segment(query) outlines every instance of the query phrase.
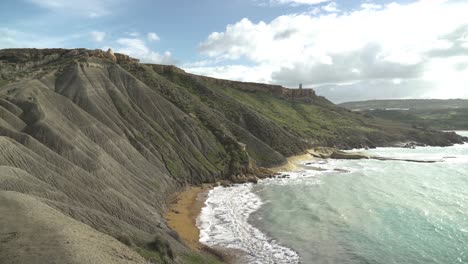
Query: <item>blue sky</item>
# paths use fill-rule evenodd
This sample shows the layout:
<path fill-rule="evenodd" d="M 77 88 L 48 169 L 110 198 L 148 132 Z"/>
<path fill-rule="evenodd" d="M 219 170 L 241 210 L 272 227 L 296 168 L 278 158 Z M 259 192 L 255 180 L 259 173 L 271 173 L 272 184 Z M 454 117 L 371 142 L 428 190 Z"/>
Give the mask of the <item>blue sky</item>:
<path fill-rule="evenodd" d="M 180 62 L 186 62 L 199 58 L 198 45 L 212 32 L 225 30 L 227 24 L 233 24 L 246 17 L 255 22 L 264 21 L 270 21 L 277 17 L 285 14 L 305 12 L 321 5 L 271 3 L 267 1 L 253 0 L 203 0 L 197 1 L 189 0 L 169 1 L 135 0 L 98 0 L 94 1 L 66 0 L 2 0 L 0 4 L 0 27 L 24 33 L 23 40 L 20 35 L 16 45 L 30 47 L 46 47 L 50 44 L 56 44 L 60 47 L 71 48 L 79 47 L 92 48 L 102 48 L 103 44 L 111 44 L 110 41 L 120 38 L 134 37 L 131 33 L 139 33 L 140 37 L 150 32 L 157 33 L 159 41 L 146 43 L 149 47 L 160 52 L 169 51 L 174 54 L 174 59 Z M 91 31 L 105 32 L 104 41 L 96 41 L 89 36 Z M 350 8 L 359 5 L 360 1 L 342 1 Z M 34 37 L 42 39 L 39 43 L 31 42 Z M 72 10 L 77 6 L 85 6 Z M 9 47 L 2 44 L 1 48 Z"/>
<path fill-rule="evenodd" d="M 456 0 L 410 0 L 404 1 L 346 0 L 337 1 L 325 0 L 182 0 L 176 1 L 118 0 L 4 0 L 0 2 L 0 48 L 12 48 L 25 47 L 48 48 L 53 47 L 103 49 L 112 47 L 115 51 L 125 53 L 149 63 L 175 64 L 189 72 L 229 79 L 275 83 L 295 88 L 300 81 L 336 101 L 382 98 L 468 98 L 468 17 L 468 1 Z"/>

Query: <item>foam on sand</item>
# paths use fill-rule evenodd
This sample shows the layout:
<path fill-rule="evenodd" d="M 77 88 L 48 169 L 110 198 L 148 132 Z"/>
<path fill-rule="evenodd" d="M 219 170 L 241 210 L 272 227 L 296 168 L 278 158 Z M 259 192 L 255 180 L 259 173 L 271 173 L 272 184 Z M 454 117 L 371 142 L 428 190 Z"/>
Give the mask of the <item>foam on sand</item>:
<path fill-rule="evenodd" d="M 248 263 L 289 263 L 287 264 L 299 263 L 299 257 L 297 253 L 291 249 L 280 245 L 256 228 L 249 224 L 248 219 L 251 214 L 260 208 L 263 203 L 259 197 L 252 192 L 252 184 L 244 184 L 228 188 L 218 187 L 210 190 L 202 212 L 197 221 L 198 226 L 200 229 L 200 242 L 212 247 L 221 247 L 241 250 L 247 253 Z"/>

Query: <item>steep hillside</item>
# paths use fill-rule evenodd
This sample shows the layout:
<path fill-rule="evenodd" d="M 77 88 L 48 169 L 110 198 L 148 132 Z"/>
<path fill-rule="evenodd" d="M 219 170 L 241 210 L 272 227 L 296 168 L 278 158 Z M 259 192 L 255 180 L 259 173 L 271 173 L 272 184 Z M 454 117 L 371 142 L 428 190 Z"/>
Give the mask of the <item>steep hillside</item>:
<path fill-rule="evenodd" d="M 25 50 L 0 50 L 0 201 L 0 214 L 14 220 L 2 221 L 0 243 L 6 243 L 0 250 L 0 258 L 8 263 L 33 263 L 37 250 L 19 251 L 18 246 L 30 237 L 37 237 L 31 245 L 40 245 L 39 238 L 50 239 L 52 247 L 44 247 L 41 255 L 54 254 L 56 263 L 89 263 L 84 259 L 69 256 L 71 250 L 77 256 L 85 254 L 89 243 L 107 243 L 113 236 L 144 256 L 157 262 L 176 263 L 207 262 L 206 258 L 190 251 L 167 226 L 161 215 L 171 194 L 187 185 L 228 179 L 235 174 L 257 173 L 256 166 L 273 166 L 285 162 L 285 157 L 302 152 L 308 148 L 320 145 L 341 147 L 382 146 L 409 140 L 432 145 L 448 145 L 461 142 L 461 138 L 452 133 L 418 130 L 405 125 L 387 123 L 367 118 L 334 105 L 325 99 L 317 96 L 311 89 L 292 90 L 277 86 L 227 81 L 192 75 L 172 66 L 146 65 L 124 55 L 96 50 L 29 49 Z M 132 251 L 116 260 L 115 249 L 125 247 L 114 239 L 112 244 L 102 249 L 102 262 L 138 263 L 140 259 L 132 257 Z M 48 226 L 55 237 L 46 237 L 37 226 Z M 57 218 L 60 228 L 46 225 L 50 218 Z M 30 217 L 30 221 L 15 222 L 13 213 L 18 217 Z M 68 238 L 76 243 L 76 248 L 66 244 Z M 27 213 L 31 207 L 45 208 Z M 82 230 L 82 236 L 73 235 L 76 230 Z"/>

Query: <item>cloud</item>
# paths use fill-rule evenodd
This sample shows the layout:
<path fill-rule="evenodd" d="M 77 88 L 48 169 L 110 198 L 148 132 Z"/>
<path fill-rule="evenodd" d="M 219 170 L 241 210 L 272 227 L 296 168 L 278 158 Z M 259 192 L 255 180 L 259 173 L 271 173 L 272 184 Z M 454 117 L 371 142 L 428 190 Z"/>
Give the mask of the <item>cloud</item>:
<path fill-rule="evenodd" d="M 238 64 L 238 65 L 214 66 L 215 67 L 205 66 L 204 62 L 187 65 L 183 65 L 182 68 L 186 69 L 190 72 L 194 74 L 205 75 L 210 76 L 215 78 L 233 80 L 249 82 L 253 81 L 263 83 L 267 83 L 271 82 L 270 74 L 272 69 L 267 65 L 250 66 L 242 65 Z"/>
<path fill-rule="evenodd" d="M 15 46 L 16 42 L 16 37 L 18 33 L 17 31 L 9 29 L 10 28 L 0 28 L 0 48 L 6 48 Z"/>
<path fill-rule="evenodd" d="M 78 40 L 91 36 L 95 42 L 103 43 L 101 49 L 104 50 L 111 48 L 116 52 L 122 53 L 138 59 L 145 63 L 170 64 L 177 64 L 178 62 L 173 57 L 171 51 L 159 52 L 155 51 L 148 47 L 143 38 L 121 38 L 111 41 L 106 39 L 106 33 L 97 31 L 89 32 L 82 34 L 63 35 L 60 37 L 45 37 L 4 27 L 0 27 L 0 49 L 7 48 L 46 48 L 57 47 L 72 48 L 74 43 Z"/>
<path fill-rule="evenodd" d="M 382 8 L 383 6 L 378 4 L 370 3 L 362 3 L 361 6 L 362 9 L 367 10 L 377 10 Z"/>
<path fill-rule="evenodd" d="M 338 8 L 338 5 L 334 2 L 332 2 L 326 5 L 321 7 L 321 9 L 322 9 L 327 12 L 332 13 L 340 11 Z"/>
<path fill-rule="evenodd" d="M 148 40 L 153 41 L 158 41 L 160 40 L 159 36 L 155 33 L 153 32 L 151 32 L 147 34 L 147 36 Z"/>
<path fill-rule="evenodd" d="M 317 94 L 324 96 L 328 99 L 336 103 L 377 99 L 398 99 L 423 98 L 434 98 L 427 92 L 435 88 L 435 85 L 431 82 L 427 81 L 411 80 L 406 80 L 398 82 L 393 82 L 382 80 L 368 80 L 363 82 L 340 85 L 327 85 L 315 88 Z"/>
<path fill-rule="evenodd" d="M 105 38 L 106 37 L 106 33 L 101 31 L 92 31 L 90 34 L 94 41 L 98 42 L 102 42 Z"/>
<path fill-rule="evenodd" d="M 296 62 L 290 67 L 282 67 L 272 73 L 272 80 L 285 85 L 295 87 L 298 83 L 317 84 L 339 83 L 352 82 L 366 80 L 377 80 L 410 79 L 417 78 L 423 75 L 424 69 L 422 63 L 410 64 L 402 64 L 395 62 L 384 60 L 379 60 L 378 55 L 383 51 L 380 45 L 371 43 L 358 50 L 346 53 L 330 54 L 330 59 L 333 63 L 320 63 Z"/>
<path fill-rule="evenodd" d="M 44 36 L 9 28 L 4 27 L 0 27 L 0 49 L 7 48 L 39 48 L 62 47 L 66 47 L 69 40 L 79 37 L 79 35 L 62 35 L 59 37 L 44 37 Z"/>
<path fill-rule="evenodd" d="M 273 38 L 274 40 L 278 40 L 287 39 L 291 37 L 291 36 L 297 32 L 297 29 L 292 29 L 292 28 L 290 29 L 286 29 L 283 31 L 276 33 Z"/>
<path fill-rule="evenodd" d="M 400 79 L 400 85 L 415 80 L 427 84 L 427 72 L 434 68 L 434 61 L 440 59 L 453 73 L 435 74 L 431 82 L 440 86 L 425 86 L 429 89 L 436 89 L 451 78 L 453 87 L 448 88 L 444 86 L 445 91 L 450 90 L 455 94 L 464 84 L 464 57 L 459 56 L 468 54 L 468 33 L 466 19 L 467 2 L 461 1 L 429 0 L 421 0 L 406 4 L 391 3 L 384 5 L 365 3 L 356 9 L 335 13 L 339 9 L 331 1 L 328 10 L 334 13 L 322 12 L 315 14 L 293 14 L 280 16 L 267 23 L 263 21 L 255 23 L 245 18 L 233 24 L 227 25 L 224 31 L 211 33 L 199 46 L 199 50 L 206 60 L 216 60 L 216 64 L 184 68 L 190 72 L 212 75 L 222 78 L 223 72 L 230 78 L 238 80 L 256 81 L 265 80 L 269 82 L 295 87 L 300 82 L 310 86 L 338 85 L 363 82 L 370 84 L 377 81 L 396 85 L 393 80 Z M 249 67 L 255 74 L 245 75 Z M 448 59 L 456 56 L 461 58 L 457 61 Z M 245 61 L 242 68 L 238 61 Z"/>
<path fill-rule="evenodd" d="M 329 0 L 269 0 L 269 4 L 272 5 L 315 5 L 331 1 Z"/>
<path fill-rule="evenodd" d="M 42 8 L 49 10 L 53 12 L 57 12 L 70 15 L 70 14 L 90 17 L 91 18 L 96 18 L 108 15 L 111 13 L 110 11 L 115 9 L 123 0 L 23 0 L 36 5 Z"/>
<path fill-rule="evenodd" d="M 135 31 L 130 31 L 132 32 L 126 32 L 124 33 L 132 37 L 139 37 L 140 35 L 140 33 Z"/>
<path fill-rule="evenodd" d="M 427 55 L 433 57 L 447 57 L 460 56 L 468 54 L 468 24 L 460 26 L 453 31 L 445 35 L 440 37 L 437 41 L 438 45 L 435 45 L 433 50 L 428 51 Z"/>
<path fill-rule="evenodd" d="M 167 64 L 176 64 L 175 60 L 172 56 L 171 52 L 167 51 L 163 53 L 156 52 L 150 49 L 142 39 L 136 38 L 120 38 L 115 41 L 116 47 L 112 48 L 117 52 L 129 55 L 129 56 L 137 58 L 146 63 Z M 103 48 L 106 49 L 107 47 Z"/>

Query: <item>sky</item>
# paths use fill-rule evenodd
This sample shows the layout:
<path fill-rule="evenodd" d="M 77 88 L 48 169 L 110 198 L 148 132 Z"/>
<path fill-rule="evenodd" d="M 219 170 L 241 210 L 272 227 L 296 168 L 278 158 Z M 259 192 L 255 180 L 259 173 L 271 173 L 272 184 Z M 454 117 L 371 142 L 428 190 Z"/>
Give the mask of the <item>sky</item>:
<path fill-rule="evenodd" d="M 173 64 L 188 72 L 226 79 L 277 84 L 294 88 L 298 87 L 300 83 L 337 103 L 358 100 L 412 98 L 468 98 L 468 0 L 403 0 L 399 1 L 355 0 L 177 0 L 170 1 L 149 0 L 1 0 L 0 5 L 0 48 L 73 48 L 106 49 L 110 47 L 116 52 L 125 53 L 146 63 Z"/>

